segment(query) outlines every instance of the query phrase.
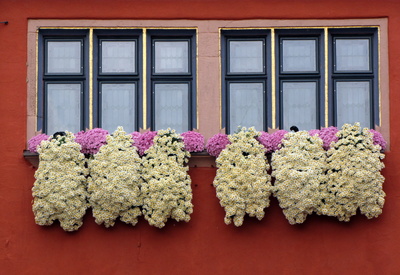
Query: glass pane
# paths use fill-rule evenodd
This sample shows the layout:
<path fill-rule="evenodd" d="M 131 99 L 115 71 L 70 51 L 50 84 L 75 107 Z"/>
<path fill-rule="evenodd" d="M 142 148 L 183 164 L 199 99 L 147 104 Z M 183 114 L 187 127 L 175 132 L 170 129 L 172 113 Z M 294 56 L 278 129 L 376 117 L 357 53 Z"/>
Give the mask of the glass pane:
<path fill-rule="evenodd" d="M 136 58 L 135 51 L 136 45 L 135 41 L 102 41 L 101 54 L 101 65 L 100 69 L 102 73 L 136 73 Z"/>
<path fill-rule="evenodd" d="M 336 39 L 336 71 L 370 71 L 370 48 L 369 39 Z"/>
<path fill-rule="evenodd" d="M 283 62 L 282 66 L 283 72 L 313 72 L 317 70 L 316 57 L 316 40 L 312 39 L 304 40 L 292 40 L 286 39 L 282 41 L 282 50 Z"/>
<path fill-rule="evenodd" d="M 229 91 L 229 125 L 231 133 L 237 130 L 238 126 L 245 127 L 250 127 L 254 126 L 258 131 L 263 130 L 264 123 L 263 100 L 264 87 L 263 83 L 229 83 Z"/>
<path fill-rule="evenodd" d="M 371 120 L 370 87 L 370 82 L 365 81 L 353 82 L 349 82 L 341 81 L 336 83 L 337 97 L 337 126 L 340 127 L 345 123 L 349 123 L 353 124 L 356 122 L 360 122 L 361 126 L 371 128 Z"/>
<path fill-rule="evenodd" d="M 189 41 L 155 41 L 155 73 L 189 73 Z"/>
<path fill-rule="evenodd" d="M 130 133 L 136 130 L 135 123 L 136 120 L 135 95 L 136 88 L 135 83 L 123 83 L 119 84 L 101 84 L 101 127 L 109 131 L 110 132 L 114 132 L 118 126 L 122 126 L 127 133 Z"/>
<path fill-rule="evenodd" d="M 56 73 L 79 74 L 82 72 L 81 63 L 82 56 L 81 49 L 81 41 L 47 41 L 47 69 L 46 73 Z"/>
<path fill-rule="evenodd" d="M 264 48 L 263 41 L 229 41 L 229 73 L 264 73 L 264 65 L 263 56 Z"/>
<path fill-rule="evenodd" d="M 46 130 L 47 134 L 51 135 L 58 131 L 63 131 L 67 130 L 71 132 L 76 133 L 81 130 L 81 84 L 47 84 L 47 94 L 46 119 L 47 125 Z"/>
<path fill-rule="evenodd" d="M 315 129 L 317 126 L 317 103 L 316 94 L 317 82 L 283 82 L 283 102 L 282 106 L 283 110 L 283 126 L 285 130 L 289 130 L 291 126 L 297 126 L 301 130 L 306 130 Z"/>
<path fill-rule="evenodd" d="M 187 83 L 180 83 L 176 84 L 155 84 L 155 119 L 154 117 L 155 125 L 155 130 L 171 128 L 171 129 L 175 129 L 178 133 L 182 133 L 189 130 L 189 84 Z"/>

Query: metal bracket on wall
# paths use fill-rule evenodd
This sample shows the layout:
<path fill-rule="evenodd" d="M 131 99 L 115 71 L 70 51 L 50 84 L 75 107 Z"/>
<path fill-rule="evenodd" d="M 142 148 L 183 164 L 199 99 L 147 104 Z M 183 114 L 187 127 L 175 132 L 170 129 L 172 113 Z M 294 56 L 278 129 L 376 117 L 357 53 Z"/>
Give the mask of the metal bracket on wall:
<path fill-rule="evenodd" d="M 1 22 L 0 23 L 6 24 L 4 25 L 8 25 L 8 21 L 3 21 Z"/>

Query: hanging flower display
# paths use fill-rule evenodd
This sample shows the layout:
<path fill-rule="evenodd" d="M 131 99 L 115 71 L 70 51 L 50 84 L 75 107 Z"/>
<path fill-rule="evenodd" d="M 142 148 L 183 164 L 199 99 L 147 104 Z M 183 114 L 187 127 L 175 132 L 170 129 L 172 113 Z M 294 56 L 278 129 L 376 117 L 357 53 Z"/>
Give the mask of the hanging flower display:
<path fill-rule="evenodd" d="M 142 199 L 140 189 L 141 184 L 140 169 L 140 159 L 136 151 L 136 147 L 132 147 L 132 140 L 131 135 L 127 135 L 121 126 L 114 133 L 106 138 L 107 144 L 101 147 L 99 152 L 95 155 L 93 160 L 89 163 L 90 175 L 88 182 L 89 200 L 93 211 L 93 215 L 97 224 L 103 224 L 107 227 L 113 226 L 117 218 L 128 224 L 136 225 L 138 218 L 142 214 L 140 207 L 142 204 Z"/>
<path fill-rule="evenodd" d="M 247 213 L 251 217 L 257 217 L 260 221 L 264 216 L 264 209 L 269 206 L 269 198 L 272 190 L 271 183 L 271 179 L 267 172 L 270 169 L 266 159 L 264 148 L 256 139 L 260 134 L 253 128 L 243 128 L 237 133 L 229 136 L 230 143 L 226 147 L 219 155 L 216 162 L 218 168 L 216 176 L 213 183 L 216 189 L 217 197 L 219 198 L 221 206 L 225 208 L 225 223 L 229 224 L 233 221 L 236 227 L 243 224 L 244 217 Z"/>
<path fill-rule="evenodd" d="M 326 153 L 323 147 L 323 141 L 316 136 L 310 136 L 308 132 L 304 131 L 300 131 L 295 133 L 287 133 L 283 142 L 282 148 L 272 154 L 272 166 L 273 170 L 272 175 L 275 179 L 274 186 L 274 196 L 277 198 L 285 216 L 290 224 L 303 223 L 308 215 L 312 214 L 316 209 L 320 201 L 320 196 L 319 192 L 320 184 L 326 181 L 325 169 L 326 163 Z"/>
<path fill-rule="evenodd" d="M 159 131 L 154 139 L 154 145 L 147 150 L 142 163 L 143 167 L 142 174 L 144 181 L 142 186 L 143 200 L 143 213 L 146 220 L 153 226 L 160 228 L 164 227 L 167 220 L 171 218 L 177 221 L 184 221 L 188 222 L 193 209 L 192 201 L 191 180 L 187 173 L 188 168 L 185 164 L 190 156 L 190 153 L 184 149 L 185 144 L 182 141 L 182 137 L 173 130 L 168 129 Z"/>
<path fill-rule="evenodd" d="M 337 217 L 341 221 L 349 221 L 351 216 L 355 215 L 358 207 L 362 213 L 369 218 L 380 216 L 385 200 L 385 194 L 381 187 L 385 179 L 380 172 L 384 167 L 384 164 L 380 161 L 385 157 L 381 152 L 381 146 L 373 144 L 373 134 L 369 129 L 365 128 L 361 130 L 359 122 L 353 125 L 345 124 L 337 134 L 338 141 L 332 144 L 331 149 L 327 151 L 327 182 L 322 187 L 322 197 L 319 212 L 321 214 Z"/>
<path fill-rule="evenodd" d="M 61 227 L 66 231 L 74 231 L 79 229 L 83 223 L 82 219 L 85 214 L 88 207 L 87 199 L 86 182 L 87 169 L 85 167 L 85 156 L 80 152 L 81 147 L 78 143 L 74 142 L 74 135 L 67 131 L 65 136 L 61 135 L 55 136 L 50 140 L 46 141 L 42 141 L 38 148 L 39 158 L 39 166 L 35 174 L 36 180 L 32 189 L 33 201 L 33 210 L 35 217 L 35 222 L 39 225 L 51 225 L 55 220 L 59 220 Z"/>

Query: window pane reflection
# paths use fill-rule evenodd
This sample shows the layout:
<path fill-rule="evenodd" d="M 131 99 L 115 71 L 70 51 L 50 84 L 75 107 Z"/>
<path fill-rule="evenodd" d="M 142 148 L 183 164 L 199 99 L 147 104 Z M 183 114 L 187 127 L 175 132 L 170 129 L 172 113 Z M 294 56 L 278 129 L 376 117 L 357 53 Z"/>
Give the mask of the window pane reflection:
<path fill-rule="evenodd" d="M 336 71 L 370 71 L 370 52 L 369 39 L 336 39 Z"/>
<path fill-rule="evenodd" d="M 283 94 L 283 103 L 282 107 L 283 119 L 283 126 L 285 130 L 289 130 L 291 126 L 297 126 L 301 130 L 306 130 L 315 129 L 317 125 L 317 103 L 316 94 L 317 82 L 283 82 L 283 88 L 282 86 Z"/>
<path fill-rule="evenodd" d="M 342 81 L 338 81 L 336 84 L 337 96 L 337 126 L 340 127 L 346 123 L 354 124 L 356 122 L 360 122 L 361 127 L 371 127 L 371 114 L 370 107 L 371 109 L 370 94 L 370 82 L 366 81 L 357 81 L 352 82 Z"/>
<path fill-rule="evenodd" d="M 230 108 L 229 117 L 229 122 L 230 132 L 234 132 L 238 126 L 245 127 L 250 127 L 254 126 L 258 130 L 263 130 L 264 126 L 263 99 L 264 87 L 263 83 L 229 83 L 229 110 Z"/>
<path fill-rule="evenodd" d="M 101 73 L 136 73 L 136 61 L 135 50 L 136 46 L 135 41 L 102 41 L 101 54 Z"/>
<path fill-rule="evenodd" d="M 189 73 L 189 41 L 156 41 L 154 45 L 155 45 L 155 73 Z"/>
<path fill-rule="evenodd" d="M 50 135 L 58 131 L 63 131 L 67 130 L 74 133 L 80 131 L 81 123 L 81 84 L 47 84 L 47 108 L 46 106 L 47 123 L 46 132 Z"/>
<path fill-rule="evenodd" d="M 82 62 L 81 49 L 81 41 L 47 41 L 47 60 L 46 73 L 58 73 L 75 74 L 79 74 L 82 72 L 81 67 Z"/>
<path fill-rule="evenodd" d="M 107 130 L 112 133 L 118 126 L 122 126 L 127 133 L 134 132 L 136 127 L 135 123 L 136 119 L 135 114 L 136 114 L 135 101 L 135 92 L 136 88 L 134 83 L 125 83 L 121 84 L 102 84 L 101 89 L 101 122 L 102 128 Z"/>
<path fill-rule="evenodd" d="M 154 120 L 155 124 L 155 130 L 165 129 L 169 128 L 174 129 L 179 133 L 183 132 L 188 131 L 189 125 L 189 83 L 175 83 L 173 84 L 155 84 L 155 106 L 154 110 L 155 116 Z"/>
<path fill-rule="evenodd" d="M 283 61 L 282 68 L 283 72 L 312 72 L 317 70 L 316 57 L 316 40 L 294 40 L 284 39 L 282 42 L 282 49 Z"/>
<path fill-rule="evenodd" d="M 263 56 L 264 48 L 263 41 L 229 41 L 229 73 L 264 73 L 264 60 L 263 62 L 264 54 Z"/>

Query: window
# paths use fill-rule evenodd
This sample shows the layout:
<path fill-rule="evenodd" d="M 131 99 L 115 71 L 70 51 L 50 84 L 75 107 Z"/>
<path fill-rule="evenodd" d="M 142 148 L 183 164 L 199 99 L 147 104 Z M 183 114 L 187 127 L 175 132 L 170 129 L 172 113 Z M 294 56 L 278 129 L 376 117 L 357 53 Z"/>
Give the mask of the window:
<path fill-rule="evenodd" d="M 390 126 L 388 36 L 388 18 L 369 19 L 301 20 L 258 19 L 254 20 L 90 20 L 28 19 L 27 84 L 27 140 L 42 130 L 47 133 L 68 129 L 74 132 L 88 128 L 103 127 L 110 131 L 117 125 L 123 125 L 126 131 L 146 129 L 154 130 L 169 127 L 182 131 L 197 129 L 208 139 L 217 133 L 234 133 L 239 125 L 246 127 L 254 126 L 259 130 L 289 129 L 293 124 L 304 130 L 359 121 L 362 125 L 379 130 L 390 143 Z"/>
<path fill-rule="evenodd" d="M 374 128 L 379 122 L 378 57 L 377 28 L 347 28 L 277 29 L 260 30 L 223 30 L 221 46 L 222 70 L 222 79 L 223 125 L 230 134 L 239 126 L 254 126 L 258 129 L 278 128 L 289 130 L 291 126 L 296 126 L 301 130 L 307 130 L 334 125 L 340 127 L 345 123 L 360 122 L 362 127 Z"/>
<path fill-rule="evenodd" d="M 152 129 L 162 129 L 171 128 L 180 133 L 190 130 L 195 127 L 195 108 L 196 104 L 195 100 L 196 64 L 196 49 L 193 31 L 157 31 L 148 31 L 151 48 L 151 58 L 150 62 L 151 68 L 150 80 L 151 84 L 151 111 L 149 119 Z"/>
<path fill-rule="evenodd" d="M 341 31 L 337 30 L 330 32 L 330 43 L 332 44 L 330 54 L 333 67 L 330 71 L 330 79 L 333 90 L 333 107 L 335 111 L 333 118 L 335 124 L 339 125 L 356 121 L 360 122 L 361 126 L 372 128 L 374 124 L 378 124 L 379 115 L 378 70 L 378 63 L 376 29 L 369 30 L 363 29 L 347 29 Z"/>
<path fill-rule="evenodd" d="M 291 126 L 295 125 L 300 129 L 306 130 L 319 128 L 323 119 L 323 112 L 321 112 L 321 107 L 323 103 L 324 94 L 323 77 L 324 59 L 321 55 L 321 46 L 322 30 L 298 30 L 294 32 L 291 30 L 277 30 L 276 34 L 279 45 L 277 48 L 279 57 L 278 62 L 279 67 L 278 84 L 279 97 L 278 95 L 279 124 L 282 129 L 289 130 Z"/>
<path fill-rule="evenodd" d="M 224 34 L 222 57 L 225 61 L 223 68 L 223 99 L 226 104 L 223 105 L 223 113 L 227 114 L 223 117 L 223 121 L 228 132 L 235 131 L 238 126 L 249 127 L 253 126 L 259 129 L 265 129 L 267 124 L 267 118 L 266 113 L 268 100 L 267 95 L 269 75 L 270 73 L 267 69 L 267 63 L 270 68 L 267 56 L 267 49 L 271 47 L 267 44 L 269 32 L 265 31 L 249 31 L 245 37 L 241 31 L 226 31 Z"/>
<path fill-rule="evenodd" d="M 131 29 L 46 29 L 39 32 L 39 47 L 37 129 L 50 134 L 59 131 L 68 130 L 75 133 L 86 128 L 100 127 L 112 132 L 119 126 L 123 126 L 126 132 L 130 132 L 149 127 L 153 130 L 173 128 L 180 132 L 190 130 L 196 126 L 195 107 L 196 56 L 195 33 L 191 30 L 153 30 Z M 147 43 L 142 42 L 147 37 Z"/>

